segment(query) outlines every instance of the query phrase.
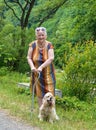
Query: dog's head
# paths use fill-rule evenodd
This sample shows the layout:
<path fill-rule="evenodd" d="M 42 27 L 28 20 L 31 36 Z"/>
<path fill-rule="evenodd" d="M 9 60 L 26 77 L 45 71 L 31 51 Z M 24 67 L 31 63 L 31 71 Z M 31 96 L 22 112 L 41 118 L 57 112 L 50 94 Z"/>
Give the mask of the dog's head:
<path fill-rule="evenodd" d="M 49 107 L 55 106 L 55 97 L 52 95 L 53 94 L 49 92 L 45 94 L 43 100 L 44 107 L 45 106 L 51 106 Z"/>

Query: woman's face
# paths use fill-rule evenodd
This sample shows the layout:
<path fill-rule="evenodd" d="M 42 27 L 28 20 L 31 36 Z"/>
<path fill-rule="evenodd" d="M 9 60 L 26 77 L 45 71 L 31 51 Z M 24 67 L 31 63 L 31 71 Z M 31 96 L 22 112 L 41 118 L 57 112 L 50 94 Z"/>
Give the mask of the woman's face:
<path fill-rule="evenodd" d="M 39 32 L 38 30 L 36 37 L 38 41 L 38 43 L 42 43 L 45 42 L 46 38 L 46 36 L 45 32 L 40 30 Z"/>

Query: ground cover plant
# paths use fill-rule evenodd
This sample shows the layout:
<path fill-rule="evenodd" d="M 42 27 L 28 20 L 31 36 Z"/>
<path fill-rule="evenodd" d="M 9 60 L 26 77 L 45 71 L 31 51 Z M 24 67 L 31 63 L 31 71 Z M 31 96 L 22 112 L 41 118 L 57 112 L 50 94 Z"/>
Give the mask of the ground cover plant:
<path fill-rule="evenodd" d="M 81 101 L 75 97 L 71 97 L 63 96 L 63 98 L 56 97 L 56 106 L 57 114 L 59 115 L 60 119 L 59 121 L 54 122 L 54 124 L 50 124 L 47 122 L 40 122 L 37 117 L 38 115 L 38 107 L 36 97 L 35 98 L 35 104 L 34 108 L 35 108 L 32 112 L 32 116 L 31 113 L 31 95 L 27 92 L 30 90 L 19 90 L 18 87 L 18 82 L 29 82 L 30 79 L 24 74 L 19 73 L 15 72 L 10 72 L 4 73 L 4 67 L 3 70 L 2 76 L 0 76 L 0 97 L 3 97 L 1 98 L 0 99 L 0 108 L 7 110 L 10 114 L 21 120 L 25 121 L 30 124 L 30 125 L 39 127 L 42 130 L 46 129 L 47 130 L 95 130 L 96 128 L 96 106 L 95 101 L 93 102 L 88 103 L 83 101 Z M 60 85 L 62 85 L 62 80 L 61 82 L 57 79 L 62 79 L 62 73 L 60 76 L 60 72 L 58 72 L 56 73 L 57 81 L 57 86 L 60 82 Z"/>

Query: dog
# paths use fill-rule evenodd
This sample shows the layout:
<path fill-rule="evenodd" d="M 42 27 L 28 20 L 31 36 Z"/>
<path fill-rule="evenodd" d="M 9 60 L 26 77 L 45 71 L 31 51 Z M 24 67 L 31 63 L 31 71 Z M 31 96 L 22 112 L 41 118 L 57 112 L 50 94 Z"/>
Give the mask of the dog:
<path fill-rule="evenodd" d="M 38 117 L 40 121 L 44 121 L 45 120 L 51 123 L 52 123 L 56 120 L 59 120 L 59 118 L 56 113 L 55 104 L 55 97 L 49 92 L 45 94 L 42 101 L 42 104 L 39 110 L 39 116 Z"/>

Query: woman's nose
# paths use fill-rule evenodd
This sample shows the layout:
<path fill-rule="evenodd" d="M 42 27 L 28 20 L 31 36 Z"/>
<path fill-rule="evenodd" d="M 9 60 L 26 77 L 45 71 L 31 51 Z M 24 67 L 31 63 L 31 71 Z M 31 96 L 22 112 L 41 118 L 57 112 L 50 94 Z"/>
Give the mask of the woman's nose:
<path fill-rule="evenodd" d="M 44 38 L 42 37 L 44 36 L 40 36 L 40 39 Z"/>

